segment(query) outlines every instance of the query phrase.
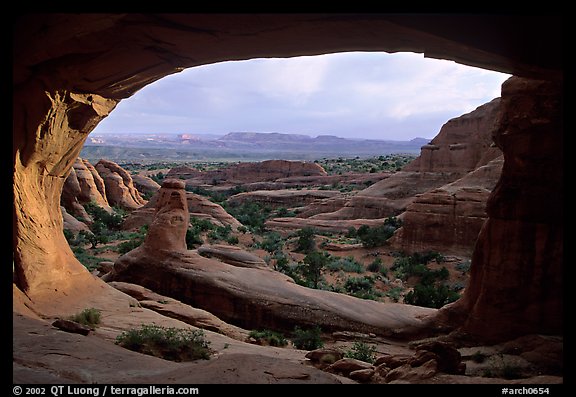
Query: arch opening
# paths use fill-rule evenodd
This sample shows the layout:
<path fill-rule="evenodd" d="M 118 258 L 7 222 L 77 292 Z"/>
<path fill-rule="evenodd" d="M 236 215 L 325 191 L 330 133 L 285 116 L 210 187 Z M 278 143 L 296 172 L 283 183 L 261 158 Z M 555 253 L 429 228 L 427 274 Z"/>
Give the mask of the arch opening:
<path fill-rule="evenodd" d="M 503 91 L 509 97 L 501 117 L 502 127 L 496 141 L 505 153 L 504 173 L 489 206 L 490 220 L 475 251 L 476 268 L 472 276 L 478 281 L 461 305 L 465 310 L 455 312 L 467 330 L 489 338 L 530 331 L 561 332 L 562 324 L 561 314 L 562 222 L 562 151 L 561 94 L 562 71 L 557 38 L 561 25 L 556 18 L 546 19 L 540 42 L 550 56 L 541 60 L 538 55 L 539 47 L 530 47 L 518 37 L 523 32 L 533 37 L 532 18 L 451 18 L 351 15 L 341 16 L 319 15 L 253 16 L 135 15 L 58 16 L 24 16 L 16 25 L 15 43 L 13 155 L 14 173 L 13 240 L 17 286 L 34 299 L 53 296 L 56 290 L 63 291 L 79 288 L 78 280 L 89 282 L 72 255 L 62 235 L 58 200 L 63 183 L 88 134 L 121 100 L 161 77 L 194 65 L 263 56 L 289 56 L 352 50 L 412 51 L 526 77 L 510 83 Z M 520 279 L 535 287 L 513 304 L 498 307 L 503 299 L 523 287 L 521 282 L 505 287 L 497 279 L 512 276 L 527 265 L 534 279 Z M 496 32 L 495 26 L 504 26 L 514 23 L 519 34 L 498 36 L 499 40 L 475 40 L 479 32 Z M 501 330 L 486 329 L 487 320 L 504 314 Z M 526 247 L 542 245 L 552 254 L 545 265 L 540 254 Z M 522 114 L 524 119 L 546 119 L 545 126 L 521 123 L 512 114 Z M 497 249 L 500 238 L 511 238 L 509 252 Z M 539 271 L 555 276 L 537 288 Z M 540 204 L 551 200 L 558 205 L 544 215 Z M 532 198 L 526 205 L 519 202 L 527 195 Z M 555 178 L 549 178 L 542 174 L 542 168 Z M 515 315 L 519 305 L 525 307 Z"/>

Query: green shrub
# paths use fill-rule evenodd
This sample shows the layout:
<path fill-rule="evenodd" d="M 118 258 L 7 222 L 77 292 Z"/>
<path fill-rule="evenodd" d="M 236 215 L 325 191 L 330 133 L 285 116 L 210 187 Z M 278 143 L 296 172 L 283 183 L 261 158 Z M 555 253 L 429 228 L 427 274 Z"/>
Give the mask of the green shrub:
<path fill-rule="evenodd" d="M 93 308 L 87 308 L 81 312 L 74 315 L 69 318 L 70 320 L 87 326 L 93 329 L 100 323 L 101 317 L 101 313 L 99 309 Z"/>
<path fill-rule="evenodd" d="M 116 344 L 131 350 L 173 361 L 191 361 L 199 359 L 209 359 L 210 355 L 210 351 L 209 346 L 210 342 L 206 340 L 202 330 L 195 330 L 172 328 L 168 328 L 152 324 L 153 325 L 143 325 L 138 329 L 132 329 L 122 332 L 116 339 Z"/>
<path fill-rule="evenodd" d="M 254 330 L 250 332 L 249 336 L 255 339 L 261 344 L 278 347 L 282 347 L 287 345 L 288 343 L 287 339 L 280 333 L 274 331 L 268 330 Z"/>
<path fill-rule="evenodd" d="M 369 299 L 376 300 L 379 294 L 373 289 L 375 283 L 373 278 L 368 276 L 362 277 L 351 277 L 346 280 L 344 284 L 344 288 L 347 293 L 353 296 L 363 299 Z"/>
<path fill-rule="evenodd" d="M 82 247 L 72 247 L 72 251 L 79 262 L 90 271 L 94 270 L 98 267 L 98 263 L 102 261 L 102 257 L 97 257 L 90 254 Z"/>
<path fill-rule="evenodd" d="M 282 236 L 277 232 L 269 232 L 265 234 L 263 239 L 259 246 L 261 248 L 272 254 L 272 253 L 277 252 L 282 250 L 284 243 Z"/>
<path fill-rule="evenodd" d="M 394 302 L 398 302 L 400 298 L 403 291 L 404 291 L 402 287 L 394 287 L 392 288 L 386 292 L 386 296 L 390 297 Z"/>
<path fill-rule="evenodd" d="M 245 226 L 256 233 L 262 233 L 265 229 L 265 222 L 268 218 L 271 212 L 270 208 L 266 206 L 263 206 L 255 202 L 247 202 L 240 204 L 232 204 L 224 206 L 227 212 L 229 213 Z"/>
<path fill-rule="evenodd" d="M 347 272 L 360 273 L 364 273 L 365 271 L 364 267 L 361 263 L 357 262 L 352 256 L 345 258 L 334 257 L 330 257 L 329 263 L 327 264 L 327 268 L 334 271 L 341 270 Z"/>
<path fill-rule="evenodd" d="M 194 229 L 195 229 L 201 232 L 212 230 L 215 228 L 215 225 L 207 219 L 200 218 L 196 217 L 192 217 L 191 219 L 191 223 Z"/>
<path fill-rule="evenodd" d="M 228 244 L 235 245 L 239 243 L 239 241 L 238 237 L 234 236 L 230 236 L 225 240 Z"/>
<path fill-rule="evenodd" d="M 370 227 L 366 225 L 362 225 L 356 232 L 357 236 L 360 240 L 365 248 L 372 248 L 384 245 L 387 241 L 401 225 L 401 222 L 394 217 L 390 217 L 385 220 L 384 224 L 374 227 Z"/>
<path fill-rule="evenodd" d="M 63 232 L 65 238 L 70 246 L 73 245 L 74 239 L 75 239 L 75 235 L 74 232 L 68 229 L 64 229 Z"/>
<path fill-rule="evenodd" d="M 404 302 L 408 304 L 419 306 L 435 308 L 440 308 L 447 304 L 455 301 L 459 298 L 459 294 L 444 285 L 439 285 L 431 284 L 427 285 L 421 284 L 416 284 L 413 290 L 407 294 L 404 299 Z"/>
<path fill-rule="evenodd" d="M 315 234 L 315 230 L 310 227 L 306 227 L 299 230 L 296 234 L 298 238 L 296 250 L 298 252 L 309 253 L 315 250 L 315 242 L 314 238 Z"/>
<path fill-rule="evenodd" d="M 230 225 L 225 225 L 227 226 L 220 226 L 208 233 L 208 238 L 212 240 L 218 241 L 219 240 L 227 240 L 230 236 L 231 231 L 232 233 L 232 229 Z"/>
<path fill-rule="evenodd" d="M 379 273 L 384 276 L 386 276 L 387 272 L 380 258 L 377 258 L 367 266 L 367 270 L 374 273 Z"/>
<path fill-rule="evenodd" d="M 304 278 L 309 284 L 310 287 L 314 288 L 318 288 L 318 284 L 321 278 L 322 274 L 322 270 L 327 264 L 329 260 L 329 255 L 325 252 L 313 251 L 304 257 L 304 262 L 305 266 L 302 267 L 302 274 Z"/>
<path fill-rule="evenodd" d="M 296 326 L 293 333 L 293 337 L 291 339 L 294 345 L 297 349 L 308 350 L 314 350 L 325 346 L 321 338 L 321 329 L 318 325 L 313 328 L 305 330 L 300 328 Z"/>
<path fill-rule="evenodd" d="M 140 237 L 127 241 L 118 244 L 116 249 L 118 253 L 123 254 L 125 254 L 140 246 L 144 241 L 144 237 Z"/>
<path fill-rule="evenodd" d="M 189 228 L 186 232 L 185 241 L 186 239 L 186 245 L 188 250 L 191 250 L 195 248 L 199 245 L 203 244 L 203 241 L 200 236 L 198 229 L 194 228 Z"/>
<path fill-rule="evenodd" d="M 471 262 L 472 261 L 469 260 L 459 263 L 455 266 L 456 270 L 460 271 L 463 274 L 465 274 L 469 272 L 471 266 Z"/>
<path fill-rule="evenodd" d="M 363 342 L 354 342 L 352 348 L 344 353 L 345 358 L 346 357 L 355 359 L 372 364 L 374 363 L 376 354 L 376 347 L 373 345 L 369 345 Z"/>

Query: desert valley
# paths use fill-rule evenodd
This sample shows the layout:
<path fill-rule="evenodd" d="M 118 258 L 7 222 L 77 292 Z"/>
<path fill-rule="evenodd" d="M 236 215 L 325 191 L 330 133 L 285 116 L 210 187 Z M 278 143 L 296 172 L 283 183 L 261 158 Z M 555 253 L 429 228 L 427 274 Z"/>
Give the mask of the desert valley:
<path fill-rule="evenodd" d="M 128 319 L 111 318 L 98 306 L 84 308 L 71 321 L 58 312 L 49 337 L 59 339 L 55 329 L 91 335 L 86 342 L 74 335 L 63 336 L 62 343 L 79 338 L 78 343 L 105 344 L 120 357 L 133 355 L 118 346 L 177 362 L 192 361 L 206 369 L 195 382 L 233 381 L 213 378 L 216 368 L 224 370 L 241 359 L 244 365 L 267 366 L 274 360 L 276 369 L 268 370 L 266 382 L 292 381 L 386 383 L 395 382 L 428 383 L 560 381 L 561 339 L 534 335 L 487 347 L 456 337 L 432 338 L 450 329 L 450 324 L 431 324 L 425 319 L 437 310 L 459 299 L 467 285 L 475 241 L 486 218 L 486 202 L 500 175 L 503 161 L 501 150 L 492 144 L 492 131 L 500 105 L 498 98 L 470 113 L 448 121 L 432 141 L 422 146 L 420 155 L 397 154 L 361 159 L 340 158 L 311 161 L 268 160 L 260 162 L 156 163 L 127 162 L 123 166 L 103 158 L 93 164 L 78 157 L 64 185 L 61 200 L 64 233 L 76 257 L 95 276 L 131 298 L 126 304 Z M 29 353 L 16 360 L 15 379 L 29 380 L 40 373 L 55 381 L 102 381 L 100 371 L 62 373 L 61 364 L 44 357 L 41 370 L 27 364 Z M 146 335 L 178 328 L 181 322 L 199 330 L 204 348 L 199 356 L 166 342 L 146 340 Z M 146 378 L 130 377 L 134 383 L 163 376 L 166 365 L 178 372 L 178 364 L 151 365 Z M 128 332 L 140 333 L 138 341 L 120 342 Z M 237 374 L 239 382 L 260 382 L 246 374 Z M 541 348 L 546 350 L 545 360 L 534 353 Z"/>

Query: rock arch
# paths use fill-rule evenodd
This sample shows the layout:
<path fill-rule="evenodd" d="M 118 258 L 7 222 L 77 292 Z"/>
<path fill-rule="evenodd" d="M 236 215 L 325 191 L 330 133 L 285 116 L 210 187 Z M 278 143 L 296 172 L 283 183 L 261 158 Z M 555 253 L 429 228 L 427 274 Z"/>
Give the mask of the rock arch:
<path fill-rule="evenodd" d="M 13 117 L 13 250 L 16 285 L 34 301 L 75 288 L 80 283 L 96 283 L 76 260 L 63 237 L 59 201 L 63 184 L 88 134 L 121 100 L 130 96 L 146 85 L 185 68 L 214 62 L 262 57 L 283 57 L 349 51 L 409 51 L 520 76 L 504 86 L 503 95 L 507 101 L 495 139 L 506 155 L 503 174 L 489 204 L 490 219 L 484 227 L 475 250 L 471 284 L 464 297 L 454 306 L 443 311 L 446 318 L 464 325 L 466 332 L 490 339 L 528 332 L 562 332 L 562 139 L 562 20 L 555 17 L 391 15 L 377 14 L 279 14 L 273 15 L 181 14 L 173 15 L 143 14 L 22 15 L 14 22 Z"/>

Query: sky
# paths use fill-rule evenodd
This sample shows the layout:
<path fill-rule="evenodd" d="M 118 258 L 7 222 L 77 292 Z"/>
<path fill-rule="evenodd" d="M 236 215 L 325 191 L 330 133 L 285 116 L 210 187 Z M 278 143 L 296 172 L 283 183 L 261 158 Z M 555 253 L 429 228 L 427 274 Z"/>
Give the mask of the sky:
<path fill-rule="evenodd" d="M 424 58 L 422 54 L 406 53 L 389 54 L 385 53 L 356 52 L 289 58 L 254 59 L 245 61 L 231 61 L 191 68 L 167 77 L 145 87 L 131 97 L 120 102 L 114 111 L 96 127 L 92 134 L 125 133 L 225 134 L 231 132 L 274 132 L 311 135 L 334 135 L 346 138 L 397 140 L 409 140 L 417 137 L 433 138 L 445 122 L 470 111 L 500 95 L 500 86 L 510 75 L 461 65 L 451 61 Z"/>

